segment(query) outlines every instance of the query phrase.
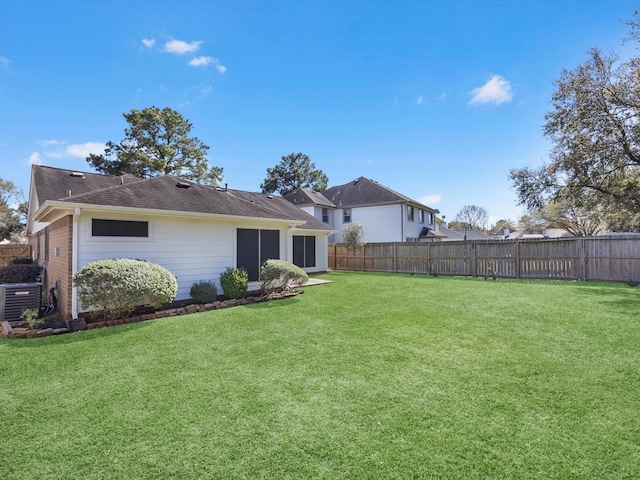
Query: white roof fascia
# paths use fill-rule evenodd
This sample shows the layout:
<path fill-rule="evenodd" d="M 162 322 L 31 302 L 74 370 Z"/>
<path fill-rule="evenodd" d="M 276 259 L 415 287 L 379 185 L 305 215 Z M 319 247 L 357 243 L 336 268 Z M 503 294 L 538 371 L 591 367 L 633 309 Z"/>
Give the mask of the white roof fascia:
<path fill-rule="evenodd" d="M 81 208 L 83 212 L 111 213 L 145 215 L 172 217 L 178 216 L 182 217 L 212 219 L 238 221 L 256 221 L 272 223 L 283 223 L 297 226 L 304 225 L 307 221 L 292 219 L 280 218 L 252 217 L 233 215 L 215 214 L 195 212 L 137 208 L 105 206 L 92 204 L 87 204 L 52 201 L 46 201 L 34 216 L 34 219 L 38 219 L 55 210 L 61 210 L 63 213 L 55 218 L 57 219 L 74 212 L 76 207 Z"/>

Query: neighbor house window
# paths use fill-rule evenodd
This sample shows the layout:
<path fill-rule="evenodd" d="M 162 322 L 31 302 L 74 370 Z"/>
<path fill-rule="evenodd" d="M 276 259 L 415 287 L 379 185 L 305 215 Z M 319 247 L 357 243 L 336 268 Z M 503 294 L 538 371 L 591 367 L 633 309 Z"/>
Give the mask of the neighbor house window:
<path fill-rule="evenodd" d="M 297 266 L 302 268 L 309 267 L 316 267 L 316 236 L 293 236 L 293 263 Z"/>
<path fill-rule="evenodd" d="M 322 222 L 327 223 L 329 223 L 329 212 L 328 208 L 322 208 Z"/>
<path fill-rule="evenodd" d="M 108 220 L 101 219 L 92 219 L 92 237 L 140 237 L 145 238 L 149 237 L 149 222 L 143 221 Z"/>
<path fill-rule="evenodd" d="M 343 223 L 350 223 L 351 221 L 351 209 L 343 209 Z"/>
<path fill-rule="evenodd" d="M 432 213 L 429 213 L 427 217 L 428 221 L 429 224 L 433 224 L 434 222 L 434 217 Z"/>
<path fill-rule="evenodd" d="M 415 207 L 407 205 L 407 220 L 413 222 L 414 220 L 414 208 Z"/>
<path fill-rule="evenodd" d="M 260 268 L 265 261 L 269 259 L 280 259 L 280 251 L 279 242 L 280 232 L 276 230 L 237 229 L 237 254 L 236 263 L 238 268 L 244 268 L 248 271 L 249 281 L 258 281 Z"/>
<path fill-rule="evenodd" d="M 423 224 L 424 222 L 425 213 L 424 211 L 420 209 L 418 212 L 419 214 L 419 223 Z"/>

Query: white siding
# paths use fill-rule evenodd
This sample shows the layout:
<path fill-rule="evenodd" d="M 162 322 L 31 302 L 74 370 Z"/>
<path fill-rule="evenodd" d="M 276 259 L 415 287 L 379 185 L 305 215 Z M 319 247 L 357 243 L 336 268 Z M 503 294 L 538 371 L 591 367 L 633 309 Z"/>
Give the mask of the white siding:
<path fill-rule="evenodd" d="M 384 242 L 403 241 L 402 229 L 404 212 L 401 205 L 393 205 L 351 208 L 352 223 L 355 222 L 361 223 L 364 227 L 366 232 L 367 242 Z M 335 213 L 335 217 L 334 228 L 339 231 L 333 236 L 332 241 L 338 243 L 343 242 L 343 230 L 348 224 L 342 223 L 343 215 L 342 209 L 338 208 Z"/>
<path fill-rule="evenodd" d="M 178 300 L 189 298 L 190 289 L 194 282 L 201 280 L 215 280 L 220 294 L 219 275 L 228 267 L 236 267 L 236 229 L 241 228 L 251 228 L 280 230 L 280 258 L 291 261 L 293 257 L 292 252 L 292 234 L 287 225 L 259 221 L 239 222 L 191 218 L 178 218 L 161 216 L 117 215 L 92 214 L 84 211 L 80 218 L 78 229 L 78 269 L 94 261 L 112 258 L 132 258 L 150 261 L 162 265 L 173 273 L 178 278 Z M 95 238 L 91 236 L 91 218 L 149 221 L 149 238 Z M 301 233 L 316 236 L 316 268 L 304 270 L 310 272 L 328 271 L 328 251 L 326 235 L 315 232 Z M 259 286 L 257 282 L 250 282 L 249 290 L 257 290 Z"/>
<path fill-rule="evenodd" d="M 314 211 L 315 209 L 313 205 L 310 204 L 308 205 L 298 207 L 303 211 L 310 215 L 314 216 Z M 316 216 L 317 218 L 317 215 Z"/>
<path fill-rule="evenodd" d="M 419 223 L 419 212 L 420 208 L 414 206 L 414 221 L 408 221 L 407 204 L 402 205 L 403 211 L 403 227 L 404 236 L 401 241 L 404 241 L 408 238 L 417 238 L 424 227 L 434 229 L 434 223 L 429 221 L 435 217 L 429 212 L 424 209 L 424 223 Z"/>
<path fill-rule="evenodd" d="M 132 238 L 91 238 L 91 215 L 86 214 L 81 217 L 79 225 L 78 269 L 96 260 L 112 258 L 135 258 L 149 261 L 162 265 L 176 275 L 179 287 L 177 299 L 189 298 L 189 292 L 192 284 L 199 280 L 217 280 L 220 274 L 226 267 L 235 265 L 236 260 L 235 256 L 236 230 L 230 224 L 192 219 L 178 219 L 158 217 L 152 218 L 129 215 L 125 216 L 111 216 L 107 218 L 145 221 L 149 221 L 150 239 Z M 105 218 L 105 215 L 96 215 L 95 218 Z"/>

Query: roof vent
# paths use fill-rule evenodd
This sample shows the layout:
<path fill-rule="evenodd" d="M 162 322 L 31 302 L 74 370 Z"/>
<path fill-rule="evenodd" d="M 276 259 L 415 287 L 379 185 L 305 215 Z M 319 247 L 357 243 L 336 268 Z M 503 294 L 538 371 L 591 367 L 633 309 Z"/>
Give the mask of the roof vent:
<path fill-rule="evenodd" d="M 269 199 L 273 199 L 274 198 L 273 195 L 267 195 L 268 200 Z"/>
<path fill-rule="evenodd" d="M 178 181 L 176 184 L 177 187 L 179 188 L 186 189 L 190 188 L 191 184 L 187 182 L 182 181 Z"/>
<path fill-rule="evenodd" d="M 74 171 L 70 173 L 70 176 L 76 178 L 84 178 L 84 173 L 80 172 L 79 172 Z"/>

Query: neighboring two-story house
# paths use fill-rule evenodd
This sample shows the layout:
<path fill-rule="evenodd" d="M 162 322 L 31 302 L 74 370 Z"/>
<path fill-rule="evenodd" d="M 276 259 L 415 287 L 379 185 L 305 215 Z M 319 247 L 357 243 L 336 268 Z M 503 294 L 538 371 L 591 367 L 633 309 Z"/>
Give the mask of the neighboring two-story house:
<path fill-rule="evenodd" d="M 352 222 L 358 222 L 364 226 L 368 242 L 390 242 L 429 241 L 436 238 L 441 238 L 440 225 L 435 216 L 440 212 L 367 178 L 361 177 L 349 183 L 332 187 L 322 192 L 299 189 L 283 197 L 308 213 L 333 227 L 337 232 L 329 238 L 330 242 L 342 243 L 344 228 Z"/>

